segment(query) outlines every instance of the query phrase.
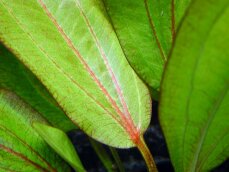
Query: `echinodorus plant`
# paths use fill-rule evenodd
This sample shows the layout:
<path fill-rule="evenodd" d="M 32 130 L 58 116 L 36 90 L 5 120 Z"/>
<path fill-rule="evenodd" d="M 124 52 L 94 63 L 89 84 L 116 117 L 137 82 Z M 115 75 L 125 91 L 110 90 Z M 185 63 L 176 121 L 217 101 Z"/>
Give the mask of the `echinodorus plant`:
<path fill-rule="evenodd" d="M 149 171 L 155 171 L 156 168 L 152 157 L 143 140 L 143 135 L 149 124 L 151 115 L 151 102 L 149 93 L 147 88 L 134 72 L 127 61 L 118 39 L 109 21 L 106 13 L 103 4 L 98 1 L 90 0 L 81 1 L 77 0 L 65 1 L 60 0 L 54 1 L 48 0 L 28 1 L 24 0 L 20 1 L 11 0 L 9 1 L 1 0 L 0 7 L 2 13 L 0 19 L 2 23 L 0 27 L 1 39 L 4 43 L 6 47 L 10 47 L 12 51 L 23 64 L 32 71 L 54 97 L 59 105 L 65 112 L 69 119 L 86 133 L 95 139 L 110 146 L 122 148 L 138 147 L 143 155 L 148 165 Z"/>

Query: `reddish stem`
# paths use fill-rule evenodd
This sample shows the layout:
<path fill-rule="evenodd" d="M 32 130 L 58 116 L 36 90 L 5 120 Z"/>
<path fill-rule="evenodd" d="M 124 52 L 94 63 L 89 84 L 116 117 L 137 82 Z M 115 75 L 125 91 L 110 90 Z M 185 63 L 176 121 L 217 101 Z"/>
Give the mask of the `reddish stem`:
<path fill-rule="evenodd" d="M 137 146 L 143 157 L 145 161 L 149 172 L 158 172 L 157 168 L 151 153 L 150 152 L 146 144 L 145 143 L 144 139 L 141 135 L 140 140 L 137 144 Z"/>

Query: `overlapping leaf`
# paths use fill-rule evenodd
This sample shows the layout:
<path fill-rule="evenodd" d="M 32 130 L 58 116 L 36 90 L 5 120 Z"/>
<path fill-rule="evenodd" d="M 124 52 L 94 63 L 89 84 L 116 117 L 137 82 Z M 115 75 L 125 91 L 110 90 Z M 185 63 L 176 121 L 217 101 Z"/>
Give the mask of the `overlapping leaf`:
<path fill-rule="evenodd" d="M 1 89 L 0 92 L 0 155 L 1 159 L 0 164 L 0 171 L 4 172 L 7 171 L 24 171 L 45 172 L 70 172 L 71 170 L 57 154 L 48 146 L 36 132 L 32 127 L 32 123 L 35 122 L 46 123 L 44 119 L 37 113 L 24 103 L 15 95 L 7 91 Z"/>
<path fill-rule="evenodd" d="M 182 25 L 179 31 L 172 54 L 166 69 L 162 86 L 162 91 L 160 109 L 160 119 L 166 138 L 172 160 L 177 172 L 197 172 L 208 171 L 219 164 L 224 160 L 229 157 L 229 105 L 228 107 L 229 99 L 228 89 L 229 87 L 229 53 L 228 44 L 229 40 L 228 27 L 229 10 L 228 6 L 229 4 L 227 0 L 212 1 L 206 0 L 194 0 L 189 9 Z"/>
<path fill-rule="evenodd" d="M 165 61 L 167 60 L 167 57 L 175 37 L 175 33 L 179 23 L 186 9 L 189 4 L 190 0 L 177 1 L 175 0 L 110 0 L 103 0 L 105 5 L 123 49 L 128 60 L 133 67 L 142 79 L 150 86 L 157 91 L 159 90 L 160 83 Z"/>
<path fill-rule="evenodd" d="M 69 131 L 74 128 L 77 128 L 66 116 L 60 109 L 54 99 L 50 95 L 47 90 L 28 69 L 16 59 L 16 57 L 11 53 L 2 45 L 0 43 L 0 87 L 15 92 L 25 101 L 37 111 L 54 126 L 59 128 L 65 131 Z M 105 157 L 104 151 L 100 144 L 97 142 L 92 145 L 100 147 L 101 152 L 97 152 L 99 157 L 102 151 Z M 110 170 L 113 164 L 111 159 L 105 159 L 108 161 L 103 161 L 109 165 Z M 60 149 L 64 149 L 61 145 Z M 74 161 L 75 163 L 78 161 Z"/>
<path fill-rule="evenodd" d="M 49 122 L 55 126 L 60 128 L 65 131 L 69 131 L 75 127 L 58 106 L 58 105 L 55 101 L 50 95 L 45 87 L 40 83 L 36 77 L 18 61 L 14 55 L 7 50 L 4 46 L 0 44 L 0 88 L 8 89 L 14 92 L 30 105 L 30 106 L 36 110 L 46 118 Z"/>
<path fill-rule="evenodd" d="M 17 56 L 42 82 L 64 110 L 68 116 L 73 121 L 88 134 L 100 141 L 113 146 L 122 147 L 130 147 L 136 145 L 140 137 L 146 129 L 150 120 L 150 99 L 148 91 L 146 87 L 136 75 L 126 60 L 117 38 L 109 22 L 102 4 L 100 1 L 90 0 L 81 1 L 77 0 L 71 0 L 67 1 L 61 0 L 54 1 L 48 0 L 15 0 L 0 0 L 0 38 L 8 48 L 9 46 Z"/>
<path fill-rule="evenodd" d="M 39 134 L 51 147 L 77 171 L 81 172 L 85 172 L 86 171 L 83 166 L 79 157 L 74 148 L 74 147 L 69 139 L 66 134 L 62 131 L 49 125 L 36 122 L 34 122 L 33 125 L 33 127 Z"/>
<path fill-rule="evenodd" d="M 41 84 L 32 73 L 21 64 L 12 53 L 11 53 L 2 45 L 0 45 L 0 87 L 10 90 L 17 93 L 20 97 L 41 114 L 44 118 L 48 120 L 50 124 L 63 130 L 64 131 L 69 131 L 74 128 L 77 128 L 58 107 L 58 105 L 55 101 Z M 107 161 L 112 168 L 112 161 L 108 158 Z M 94 145 L 99 146 L 100 143 L 95 142 Z"/>

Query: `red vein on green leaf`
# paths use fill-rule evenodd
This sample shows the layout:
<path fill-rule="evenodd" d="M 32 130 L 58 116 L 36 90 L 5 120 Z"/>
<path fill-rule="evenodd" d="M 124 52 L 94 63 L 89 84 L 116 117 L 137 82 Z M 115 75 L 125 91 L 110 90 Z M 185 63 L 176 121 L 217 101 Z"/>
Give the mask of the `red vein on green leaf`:
<path fill-rule="evenodd" d="M 109 20 L 114 32 L 116 36 L 120 43 L 120 38 L 119 38 L 115 28 L 114 24 L 111 19 L 110 15 L 107 9 L 106 2 L 105 4 L 104 0 L 102 0 L 102 3 L 106 12 L 108 15 Z M 150 101 L 152 101 L 151 98 L 149 102 L 150 106 L 149 106 L 151 110 L 150 109 L 149 113 L 147 112 L 146 114 L 150 114 L 152 110 L 151 107 L 152 102 Z M 141 121 L 139 119 L 138 122 L 137 128 L 140 129 L 141 127 L 141 123 L 140 125 Z M 127 56 L 122 46 L 120 46 L 125 56 L 127 59 L 126 55 Z M 140 119 L 141 115 L 141 113 L 138 113 L 139 117 L 137 118 Z M 139 89 L 137 89 L 138 91 L 138 100 L 139 98 Z M 134 76 L 135 80 L 135 85 L 136 83 L 136 79 Z M 135 73 L 134 71 L 133 73 Z M 140 104 L 139 105 L 140 107 Z"/>
<path fill-rule="evenodd" d="M 0 145 L 0 149 L 1 149 L 6 152 L 10 153 L 10 154 L 15 156 L 23 160 L 27 163 L 33 166 L 40 171 L 45 172 L 49 172 L 48 170 L 44 168 L 32 161 L 22 154 L 15 151 L 1 144 Z"/>
<path fill-rule="evenodd" d="M 93 38 L 96 44 L 98 49 L 99 49 L 101 56 L 104 62 L 112 80 L 114 84 L 120 100 L 124 110 L 124 115 L 126 115 L 126 119 L 125 120 L 129 123 L 128 125 L 132 126 L 132 130 L 138 132 L 139 132 L 135 127 L 134 129 L 134 124 L 132 120 L 131 116 L 126 103 L 124 99 L 124 97 L 120 86 L 109 63 L 108 59 L 101 45 L 100 44 L 95 32 L 92 27 L 89 20 L 83 10 L 79 2 L 77 0 L 76 3 L 86 23 Z"/>
<path fill-rule="evenodd" d="M 104 51 L 99 42 L 94 30 L 93 29 L 86 15 L 81 7 L 79 3 L 77 3 L 78 8 L 79 8 L 82 15 L 88 27 L 90 32 L 92 35 L 93 39 L 94 39 L 98 49 L 99 49 L 101 56 L 103 59 L 106 67 L 114 84 L 120 100 L 124 109 L 126 116 L 127 114 L 129 118 L 130 117 L 130 113 L 129 112 L 125 101 L 124 100 L 124 99 L 121 89 L 117 80 L 110 66 L 107 58 Z"/>
<path fill-rule="evenodd" d="M 48 55 L 43 48 L 39 47 L 40 49 L 48 58 L 63 74 L 72 82 L 76 85 L 89 97 L 98 105 L 105 111 L 115 120 L 121 125 L 121 123 L 119 119 L 114 116 L 114 114 L 113 114 L 105 107 L 98 101 L 88 92 L 77 82 L 65 72 L 64 73 L 64 69 L 63 71 L 60 66 L 50 57 Z"/>
<path fill-rule="evenodd" d="M 151 16 L 150 13 L 148 5 L 148 0 L 144 0 L 145 8 L 146 8 L 147 16 L 149 20 L 150 25 L 153 33 L 156 40 L 157 45 L 159 49 L 162 59 L 165 63 L 166 60 L 166 57 L 163 51 L 162 47 L 158 38 L 156 30 Z"/>
<path fill-rule="evenodd" d="M 74 53 L 79 59 L 84 66 L 87 71 L 88 71 L 90 75 L 103 92 L 110 102 L 113 108 L 114 108 L 121 118 L 123 123 L 122 126 L 126 129 L 127 133 L 129 133 L 131 138 L 135 143 L 138 142 L 140 132 L 139 134 L 139 132 L 130 122 L 125 116 L 119 108 L 116 103 L 105 88 L 100 81 L 96 76 L 89 66 L 85 61 L 80 53 L 75 47 L 70 39 L 59 25 L 56 20 L 50 12 L 42 0 L 38 0 L 38 1 L 45 12 L 50 19 L 57 28 L 60 33 L 68 45 L 73 51 Z"/>
<path fill-rule="evenodd" d="M 11 16 L 12 14 L 12 16 L 20 27 L 24 32 L 24 33 L 28 35 L 28 36 L 34 44 L 47 58 L 49 60 L 56 66 L 58 70 L 62 73 L 71 81 L 78 87 L 89 97 L 98 105 L 103 109 L 115 120 L 125 129 L 125 128 L 121 122 L 122 121 L 120 121 L 107 109 L 98 101 L 89 93 L 79 84 L 71 77 L 65 72 L 61 69 L 61 68 L 46 52 L 42 47 L 38 46 L 37 45 L 36 41 L 35 41 L 30 33 L 26 32 L 22 25 L 21 24 L 16 17 L 17 16 L 14 16 L 12 12 L 3 4 L 3 5 L 8 11 Z M 73 122 L 75 121 L 73 120 L 69 117 L 73 123 L 79 127 L 80 128 L 77 123 Z M 67 114 L 66 111 L 65 113 Z"/>
<path fill-rule="evenodd" d="M 171 28 L 172 40 L 172 44 L 174 42 L 176 33 L 175 30 L 175 4 L 174 0 L 171 0 Z"/>
<path fill-rule="evenodd" d="M 0 124 L 0 128 L 1 128 L 10 135 L 15 138 L 20 142 L 26 147 L 33 153 L 39 158 L 37 159 L 39 159 L 48 166 L 48 170 L 52 172 L 57 172 L 44 158 L 29 145 L 24 141 L 20 138 L 14 133 L 7 128 L 1 125 Z"/>

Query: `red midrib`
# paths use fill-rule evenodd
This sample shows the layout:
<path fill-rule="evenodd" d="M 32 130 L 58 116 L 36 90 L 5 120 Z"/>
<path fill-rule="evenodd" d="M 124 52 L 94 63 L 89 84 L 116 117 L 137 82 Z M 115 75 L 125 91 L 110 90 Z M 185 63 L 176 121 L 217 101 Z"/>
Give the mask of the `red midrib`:
<path fill-rule="evenodd" d="M 172 40 L 172 44 L 174 42 L 176 33 L 175 28 L 175 4 L 174 0 L 171 0 L 171 26 Z"/>
<path fill-rule="evenodd" d="M 68 78 L 76 85 L 89 97 L 99 106 L 110 115 L 111 115 L 111 117 L 117 121 L 119 123 L 121 122 L 107 109 L 89 93 L 78 83 L 73 79 L 70 77 L 69 76 L 67 73 L 62 70 L 60 71 L 63 72 L 64 75 Z M 43 49 L 40 50 L 45 53 L 56 67 L 59 69 L 61 69 L 61 67 L 54 61 L 49 57 Z"/>
<path fill-rule="evenodd" d="M 35 151 L 32 147 L 25 142 L 14 133 L 5 127 L 1 125 L 0 124 L 0 128 L 1 128 L 7 132 L 9 134 L 14 137 L 26 147 L 32 152 L 43 162 L 47 165 L 49 170 L 53 172 L 57 172 L 56 171 L 43 157 L 42 158 L 40 154 Z"/>
<path fill-rule="evenodd" d="M 128 122 L 127 125 L 129 125 L 133 128 L 130 128 L 134 131 L 137 130 L 134 126 L 134 124 L 132 120 L 131 116 L 126 103 L 124 99 L 124 97 L 119 84 L 113 71 L 109 64 L 108 59 L 103 49 L 100 44 L 96 35 L 88 19 L 80 5 L 81 4 L 77 1 L 76 1 L 78 8 L 79 8 L 82 15 L 89 29 L 90 33 L 91 33 L 96 44 L 100 52 L 101 56 L 104 61 L 106 67 L 115 86 L 115 88 L 116 90 L 122 105 L 124 110 L 124 114 L 122 113 L 121 115 L 124 117 L 121 118 L 125 118 L 124 121 Z M 127 115 L 125 116 L 122 115 Z"/>
<path fill-rule="evenodd" d="M 157 45 L 163 61 L 165 62 L 166 61 L 166 57 L 163 51 L 161 44 L 157 35 L 157 34 L 152 18 L 150 14 L 148 3 L 148 0 L 144 0 L 145 7 L 147 15 L 150 25 L 151 28 L 154 36 L 156 40 Z"/>
<path fill-rule="evenodd" d="M 48 170 L 44 168 L 32 161 L 22 154 L 14 151 L 14 150 L 11 149 L 1 144 L 0 145 L 0 149 L 1 149 L 19 158 L 23 160 L 29 164 L 33 166 L 40 171 L 45 172 L 49 172 Z"/>
<path fill-rule="evenodd" d="M 112 80 L 116 87 L 116 90 L 121 100 L 125 113 L 125 114 L 123 114 L 116 103 L 105 88 L 86 62 L 85 61 L 80 53 L 75 47 L 70 39 L 59 25 L 56 20 L 49 11 L 46 6 L 42 0 L 38 0 L 38 1 L 48 16 L 57 28 L 60 33 L 68 45 L 73 51 L 75 55 L 79 58 L 80 62 L 84 65 L 85 69 L 89 72 L 90 75 L 108 99 L 112 106 L 114 108 L 121 118 L 122 122 L 121 124 L 126 130 L 129 134 L 134 143 L 138 142 L 139 136 L 140 135 L 139 131 L 134 125 L 129 113 L 120 88 L 114 74 L 109 65 L 106 57 L 102 49 L 101 48 L 100 44 L 98 44 L 98 40 L 97 40 L 95 35 L 94 32 L 90 26 L 89 28 L 91 33 L 92 33 L 98 47 L 103 58 L 107 68 Z M 87 24 L 89 24 L 88 20 L 87 19 Z M 86 17 L 85 14 L 84 17 Z"/>
<path fill-rule="evenodd" d="M 70 80 L 78 87 L 89 97 L 99 106 L 103 109 L 114 119 L 119 123 L 120 123 L 119 119 L 118 119 L 107 109 L 98 101 L 89 93 L 79 84 L 70 76 L 64 71 L 61 68 L 48 54 L 42 47 L 36 45 L 36 43 L 31 34 L 27 32 L 25 32 L 34 43 L 41 52 L 55 65 L 57 69 L 58 69 Z M 11 13 L 10 13 L 14 18 L 19 25 L 22 29 L 23 31 L 24 29 L 20 23 L 15 16 Z M 77 123 L 76 123 L 69 117 L 72 121 L 74 123 L 77 125 Z"/>

